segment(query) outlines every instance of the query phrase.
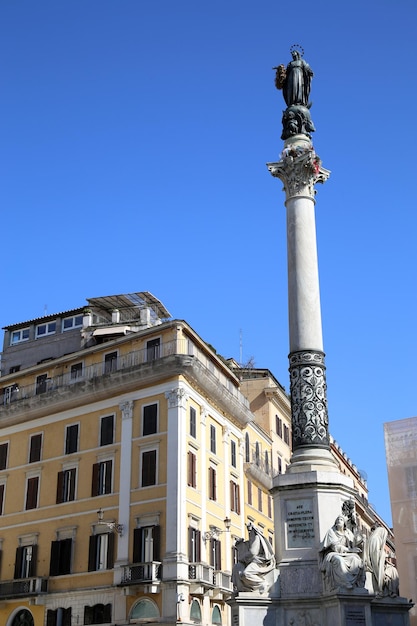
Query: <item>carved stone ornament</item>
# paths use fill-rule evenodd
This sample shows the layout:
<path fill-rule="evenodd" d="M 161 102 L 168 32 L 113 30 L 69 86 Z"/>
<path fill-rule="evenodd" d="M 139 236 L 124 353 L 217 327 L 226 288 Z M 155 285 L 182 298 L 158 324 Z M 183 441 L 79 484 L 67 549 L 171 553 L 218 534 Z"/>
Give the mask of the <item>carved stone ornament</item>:
<path fill-rule="evenodd" d="M 122 413 L 122 419 L 128 419 L 132 418 L 133 412 L 133 401 L 126 401 L 120 404 L 120 408 Z"/>
<path fill-rule="evenodd" d="M 291 402 L 293 445 L 294 449 L 301 446 L 318 447 L 329 447 L 327 399 L 326 392 L 327 388 L 325 374 L 324 353 L 317 351 L 310 351 L 306 350 L 289 354 L 290 368 Z"/>
<path fill-rule="evenodd" d="M 272 176 L 279 178 L 283 182 L 287 200 L 290 198 L 298 196 L 306 196 L 314 199 L 315 194 L 314 185 L 317 183 L 324 183 L 330 175 L 330 171 L 322 167 L 321 160 L 315 152 L 311 144 L 306 142 L 302 142 L 287 146 L 282 153 L 280 162 L 266 164 Z"/>
<path fill-rule="evenodd" d="M 185 389 L 178 387 L 171 390 L 165 394 L 168 401 L 168 407 L 173 408 L 178 407 L 185 408 L 186 394 Z"/>

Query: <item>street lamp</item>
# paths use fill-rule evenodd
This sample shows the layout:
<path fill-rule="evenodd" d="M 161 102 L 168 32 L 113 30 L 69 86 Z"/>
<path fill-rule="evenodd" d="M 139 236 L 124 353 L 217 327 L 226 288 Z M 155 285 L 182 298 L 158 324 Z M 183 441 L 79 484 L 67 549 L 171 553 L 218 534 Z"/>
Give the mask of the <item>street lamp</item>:
<path fill-rule="evenodd" d="M 211 539 L 218 539 L 219 535 L 224 532 L 230 532 L 231 523 L 231 519 L 227 516 L 224 520 L 225 531 L 214 525 L 210 525 L 208 531 L 204 532 L 202 536 L 204 543 Z"/>
<path fill-rule="evenodd" d="M 121 536 L 122 536 L 123 528 L 123 524 L 120 524 L 115 521 L 107 521 L 103 519 L 104 515 L 103 511 L 101 508 L 97 511 L 98 523 L 100 525 L 105 525 L 112 531 L 114 531 Z"/>

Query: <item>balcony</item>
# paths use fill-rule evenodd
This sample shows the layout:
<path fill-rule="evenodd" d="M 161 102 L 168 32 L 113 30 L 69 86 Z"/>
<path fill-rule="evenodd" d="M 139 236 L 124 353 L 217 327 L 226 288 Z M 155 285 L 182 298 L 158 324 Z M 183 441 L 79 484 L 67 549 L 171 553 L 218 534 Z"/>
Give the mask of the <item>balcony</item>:
<path fill-rule="evenodd" d="M 56 375 L 43 378 L 40 374 L 37 383 L 25 386 L 18 384 L 19 374 L 13 379 L 10 375 L 4 382 L 3 396 L 0 402 L 0 418 L 21 421 L 43 415 L 49 407 L 52 411 L 71 408 L 93 401 L 108 397 L 109 393 L 132 390 L 140 383 L 153 384 L 163 376 L 184 374 L 199 384 L 225 410 L 232 411 L 235 418 L 243 426 L 253 419 L 248 402 L 220 364 L 194 342 L 187 338 L 183 338 L 163 343 L 150 349 L 146 348 L 129 352 L 114 359 L 110 362 L 101 361 L 76 370 L 59 373 L 59 369 L 70 366 L 83 358 L 82 352 L 75 353 L 71 361 L 44 364 L 37 372 L 55 371 Z"/>
<path fill-rule="evenodd" d="M 155 585 L 160 583 L 161 579 L 161 562 L 148 562 L 146 563 L 138 563 L 123 567 L 123 571 L 121 585 L 140 584 Z"/>
<path fill-rule="evenodd" d="M 224 594 L 231 594 L 233 590 L 233 586 L 231 580 L 231 574 L 223 571 L 215 571 L 214 574 L 214 581 L 215 589 Z"/>
<path fill-rule="evenodd" d="M 12 580 L 0 582 L 0 598 L 19 598 L 48 593 L 48 578 L 37 578 L 32 578 Z"/>
<path fill-rule="evenodd" d="M 203 595 L 207 589 L 214 589 L 214 568 L 205 563 L 189 563 L 189 570 L 190 593 L 199 595 Z"/>
<path fill-rule="evenodd" d="M 261 456 L 259 450 L 254 446 L 250 449 L 249 461 L 245 462 L 244 467 L 245 473 L 253 480 L 269 490 L 272 488 L 272 477 L 274 473 L 273 469 L 270 463 L 265 461 L 265 457 Z"/>

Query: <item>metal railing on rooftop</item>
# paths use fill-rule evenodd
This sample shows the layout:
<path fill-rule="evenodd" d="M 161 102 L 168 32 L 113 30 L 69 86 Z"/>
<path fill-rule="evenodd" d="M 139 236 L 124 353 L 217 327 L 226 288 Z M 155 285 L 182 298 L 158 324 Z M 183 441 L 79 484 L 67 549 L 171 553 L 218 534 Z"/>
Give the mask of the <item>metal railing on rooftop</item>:
<path fill-rule="evenodd" d="M 209 372 L 214 375 L 220 385 L 224 386 L 234 397 L 239 399 L 245 406 L 249 408 L 249 402 L 241 393 L 230 378 L 226 376 L 212 359 L 193 342 L 189 339 L 183 338 L 146 347 L 112 358 L 84 366 L 81 355 L 77 355 L 77 359 L 65 366 L 67 370 L 63 373 L 50 374 L 54 369 L 63 368 L 62 364 L 54 365 L 53 360 L 44 366 L 44 374 L 38 374 L 34 383 L 25 386 L 15 382 L 3 386 L 1 404 L 5 406 L 37 396 L 54 393 L 58 390 L 84 384 L 89 381 L 102 377 L 111 376 L 117 372 L 125 372 L 172 355 L 187 355 L 195 357 Z"/>

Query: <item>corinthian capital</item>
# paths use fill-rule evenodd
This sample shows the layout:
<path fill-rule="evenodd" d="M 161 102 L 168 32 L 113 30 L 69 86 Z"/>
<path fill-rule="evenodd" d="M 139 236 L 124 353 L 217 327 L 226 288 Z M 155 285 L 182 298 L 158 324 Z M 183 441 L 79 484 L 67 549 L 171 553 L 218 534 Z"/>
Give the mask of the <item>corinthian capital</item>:
<path fill-rule="evenodd" d="M 314 185 L 317 183 L 324 183 L 330 175 L 330 171 L 322 167 L 321 160 L 315 152 L 311 143 L 304 141 L 290 143 L 285 147 L 282 153 L 280 162 L 266 164 L 272 176 L 279 178 L 283 182 L 287 200 L 293 197 L 300 196 L 309 197 L 314 200 L 315 192 Z"/>
<path fill-rule="evenodd" d="M 168 402 L 168 407 L 173 408 L 178 407 L 185 408 L 186 394 L 185 389 L 181 388 L 182 387 L 177 387 L 165 393 L 165 397 L 167 398 Z"/>

